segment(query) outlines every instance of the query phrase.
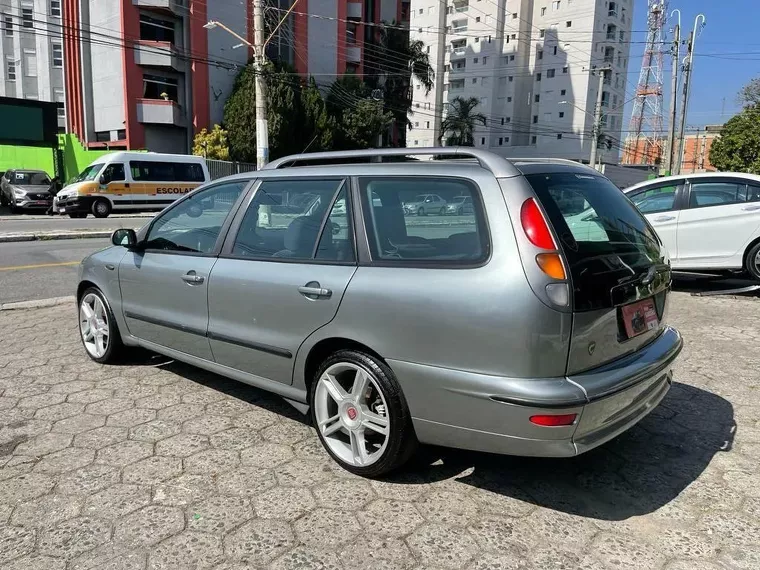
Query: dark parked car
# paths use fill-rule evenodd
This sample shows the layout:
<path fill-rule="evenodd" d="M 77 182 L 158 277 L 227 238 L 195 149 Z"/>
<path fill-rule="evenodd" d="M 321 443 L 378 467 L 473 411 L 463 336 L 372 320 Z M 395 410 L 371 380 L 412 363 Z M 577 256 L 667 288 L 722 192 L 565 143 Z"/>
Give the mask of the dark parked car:
<path fill-rule="evenodd" d="M 51 181 L 47 173 L 39 170 L 8 170 L 0 180 L 0 205 L 7 206 L 15 213 L 24 210 L 41 209 L 46 210 L 52 205 L 53 195 L 49 192 Z"/>

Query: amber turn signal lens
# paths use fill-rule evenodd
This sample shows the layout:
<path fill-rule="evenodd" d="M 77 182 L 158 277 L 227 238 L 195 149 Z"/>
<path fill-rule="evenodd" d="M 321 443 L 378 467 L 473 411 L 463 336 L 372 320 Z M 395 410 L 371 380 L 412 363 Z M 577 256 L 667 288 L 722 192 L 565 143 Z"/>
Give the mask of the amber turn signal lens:
<path fill-rule="evenodd" d="M 538 265 L 545 274 L 554 279 L 561 280 L 567 279 L 562 259 L 558 253 L 537 254 L 536 260 Z"/>

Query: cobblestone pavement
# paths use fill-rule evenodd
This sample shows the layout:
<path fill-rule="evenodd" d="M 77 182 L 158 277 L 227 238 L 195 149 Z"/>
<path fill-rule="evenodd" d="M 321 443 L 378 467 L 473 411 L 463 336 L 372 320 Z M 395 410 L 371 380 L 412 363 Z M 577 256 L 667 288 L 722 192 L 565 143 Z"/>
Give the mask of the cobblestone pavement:
<path fill-rule="evenodd" d="M 128 366 L 99 366 L 88 361 L 77 337 L 74 311 L 60 308 L 0 313 L 0 567 L 4 570 L 115 570 L 288 568 L 307 569 L 584 569 L 750 570 L 760 568 L 760 488 L 757 477 L 760 454 L 760 301 L 696 297 L 674 294 L 670 318 L 685 336 L 686 346 L 676 371 L 676 382 L 662 406 L 631 431 L 602 448 L 573 460 L 542 460 L 502 457 L 433 448 L 423 449 L 409 470 L 385 481 L 368 481 L 339 470 L 324 454 L 312 429 L 282 399 L 182 365 L 157 359 Z"/>

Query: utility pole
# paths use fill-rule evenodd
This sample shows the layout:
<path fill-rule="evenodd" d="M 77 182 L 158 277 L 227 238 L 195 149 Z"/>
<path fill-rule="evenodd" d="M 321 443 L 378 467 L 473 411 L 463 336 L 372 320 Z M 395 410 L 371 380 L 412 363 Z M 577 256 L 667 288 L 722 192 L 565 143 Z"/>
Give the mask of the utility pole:
<path fill-rule="evenodd" d="M 684 86 L 682 96 L 681 114 L 679 132 L 679 147 L 674 174 L 680 174 L 682 165 L 684 158 L 683 154 L 685 149 L 684 136 L 684 132 L 687 113 L 688 102 L 690 86 L 693 68 L 693 55 L 696 42 L 699 20 L 702 19 L 702 26 L 705 26 L 705 15 L 699 14 L 695 19 L 694 28 L 690 34 L 687 44 L 687 55 L 684 60 Z"/>
<path fill-rule="evenodd" d="M 253 0 L 254 14 L 254 65 L 256 128 L 257 160 L 257 170 L 261 170 L 267 163 L 269 154 L 266 89 L 266 82 L 264 76 L 265 47 L 264 34 L 264 0 Z"/>
<path fill-rule="evenodd" d="M 606 72 L 611 69 L 608 67 L 603 68 L 597 68 L 596 71 L 598 74 L 598 87 L 597 98 L 594 115 L 591 145 L 590 158 L 589 163 L 592 168 L 596 168 L 596 160 L 598 148 L 598 143 L 601 132 L 602 111 L 603 93 L 603 86 Z"/>
<path fill-rule="evenodd" d="M 665 170 L 667 174 L 671 174 L 673 166 L 673 155 L 677 114 L 677 96 L 678 74 L 680 49 L 681 15 L 680 10 L 676 9 L 671 13 L 671 17 L 678 12 L 678 20 L 675 26 L 672 53 L 672 67 L 670 112 L 669 133 L 665 157 Z"/>

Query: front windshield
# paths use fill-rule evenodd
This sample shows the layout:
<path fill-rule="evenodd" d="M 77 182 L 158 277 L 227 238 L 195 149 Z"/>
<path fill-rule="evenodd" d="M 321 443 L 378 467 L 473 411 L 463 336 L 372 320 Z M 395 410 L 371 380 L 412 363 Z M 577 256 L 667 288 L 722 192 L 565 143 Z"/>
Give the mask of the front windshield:
<path fill-rule="evenodd" d="M 73 183 L 86 181 L 90 181 L 95 180 L 103 166 L 103 164 L 94 164 L 87 167 L 72 181 Z"/>
<path fill-rule="evenodd" d="M 50 179 L 47 174 L 43 172 L 23 171 L 16 171 L 12 181 L 13 184 L 23 186 L 48 185 L 50 184 Z"/>

